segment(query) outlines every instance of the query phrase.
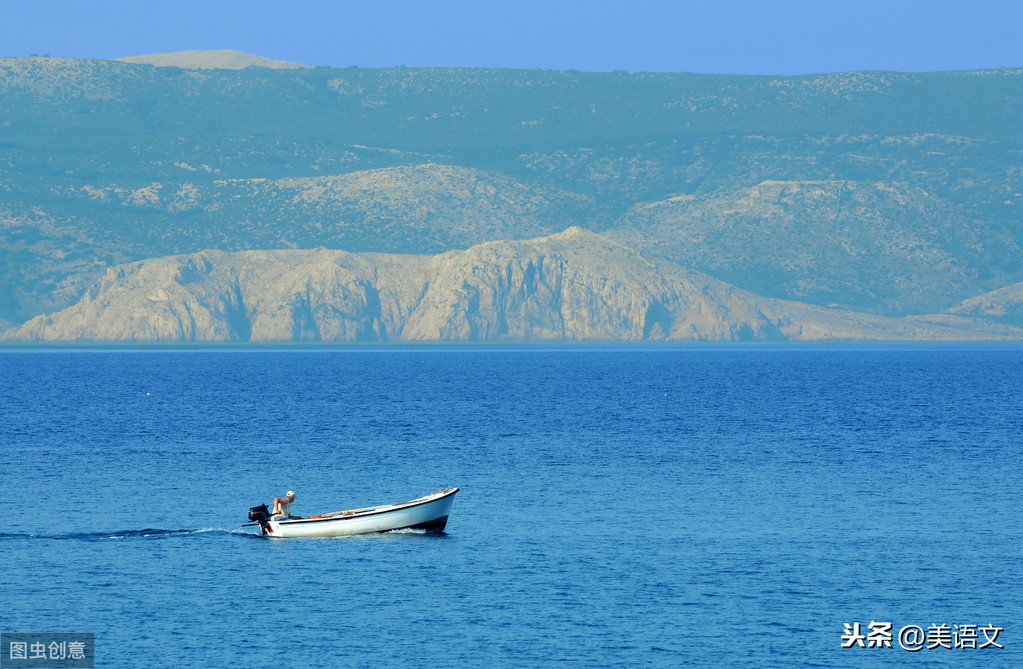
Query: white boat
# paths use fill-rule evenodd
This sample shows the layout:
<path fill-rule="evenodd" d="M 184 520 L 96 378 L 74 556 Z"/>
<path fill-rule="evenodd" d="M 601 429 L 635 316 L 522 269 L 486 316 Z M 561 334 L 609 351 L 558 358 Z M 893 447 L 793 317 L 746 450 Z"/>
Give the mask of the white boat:
<path fill-rule="evenodd" d="M 431 531 L 444 531 L 453 499 L 459 488 L 450 487 L 407 502 L 342 511 L 306 518 L 279 518 L 270 516 L 265 505 L 251 508 L 248 518 L 257 522 L 263 535 L 280 538 L 307 537 L 325 537 L 384 532 L 401 529 L 421 529 Z"/>

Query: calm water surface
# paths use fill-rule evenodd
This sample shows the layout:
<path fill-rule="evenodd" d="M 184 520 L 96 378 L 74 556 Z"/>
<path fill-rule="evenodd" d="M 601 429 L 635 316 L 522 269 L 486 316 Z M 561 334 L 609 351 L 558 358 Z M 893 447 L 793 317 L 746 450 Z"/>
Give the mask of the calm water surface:
<path fill-rule="evenodd" d="M 6 510 L 0 534 L 0 632 L 95 632 L 99 666 L 451 667 L 828 666 L 1023 666 L 1023 517 L 1019 503 L 1023 469 L 1023 347 L 733 347 L 379 348 L 280 350 L 0 351 L 0 475 Z M 332 539 L 268 540 L 241 527 L 248 508 L 295 489 L 294 512 L 302 515 L 409 499 L 449 485 L 461 487 L 445 534 L 406 532 Z M 999 649 L 951 649 L 841 648 L 845 623 L 905 625 L 1000 626 Z"/>

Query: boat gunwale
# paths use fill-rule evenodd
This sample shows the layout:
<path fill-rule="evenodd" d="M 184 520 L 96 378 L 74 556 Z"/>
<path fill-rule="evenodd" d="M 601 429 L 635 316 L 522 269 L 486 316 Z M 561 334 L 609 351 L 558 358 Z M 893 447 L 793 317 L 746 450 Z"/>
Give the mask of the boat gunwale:
<path fill-rule="evenodd" d="M 390 508 L 375 507 L 373 510 L 345 515 L 339 511 L 336 515 L 314 518 L 301 518 L 270 521 L 282 525 L 292 525 L 330 521 L 348 520 L 395 512 L 396 511 L 408 509 L 438 501 L 456 494 L 460 489 L 456 487 L 443 491 L 441 495 L 413 500 L 392 505 L 385 505 Z"/>

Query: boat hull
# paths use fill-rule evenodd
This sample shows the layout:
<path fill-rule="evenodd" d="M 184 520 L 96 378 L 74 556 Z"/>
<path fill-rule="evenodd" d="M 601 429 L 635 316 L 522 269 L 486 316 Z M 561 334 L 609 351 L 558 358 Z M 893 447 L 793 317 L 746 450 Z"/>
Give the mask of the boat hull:
<path fill-rule="evenodd" d="M 312 537 L 329 537 L 384 532 L 402 529 L 422 529 L 432 531 L 444 531 L 453 500 L 459 488 L 448 488 L 409 502 L 335 513 L 306 519 L 270 520 L 267 524 L 266 536 L 281 538 Z"/>

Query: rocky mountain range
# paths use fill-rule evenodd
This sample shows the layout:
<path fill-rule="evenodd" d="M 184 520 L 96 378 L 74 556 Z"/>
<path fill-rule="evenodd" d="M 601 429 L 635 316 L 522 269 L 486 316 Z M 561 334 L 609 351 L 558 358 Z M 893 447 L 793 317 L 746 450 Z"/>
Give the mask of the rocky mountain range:
<path fill-rule="evenodd" d="M 562 233 L 527 241 L 482 243 L 467 250 L 434 255 L 358 254 L 334 250 L 212 251 L 147 260 L 110 268 L 78 303 L 56 314 L 39 316 L 4 335 L 8 340 L 173 342 L 188 341 L 264 342 L 268 341 L 345 342 L 424 341 L 703 341 L 934 340 L 1013 339 L 1023 336 L 1023 330 L 960 317 L 896 318 L 867 315 L 762 297 L 669 262 L 648 257 L 601 236 L 575 226 Z"/>
<path fill-rule="evenodd" d="M 270 335 L 299 340 L 544 339 L 585 340 L 793 338 L 945 339 L 1010 337 L 1022 326 L 1023 146 L 1023 70 L 907 74 L 878 72 L 781 77 L 451 69 L 301 67 L 231 52 L 190 52 L 107 61 L 34 58 L 0 59 L 0 328 L 14 339 L 266 340 Z M 467 266 L 483 272 L 482 253 L 504 253 L 495 266 L 516 266 L 526 247 L 538 258 L 553 258 L 563 231 L 573 225 L 593 231 L 584 247 L 615 246 L 619 271 L 594 251 L 575 251 L 571 265 L 591 294 L 586 304 L 619 305 L 583 317 L 529 288 L 478 277 L 477 315 L 452 316 Z M 319 286 L 337 280 L 343 261 L 321 262 L 329 254 L 356 262 L 366 304 L 352 303 L 351 285 L 329 293 L 342 302 L 301 317 L 299 276 Z M 148 280 L 181 262 L 207 267 L 201 296 L 167 283 L 167 300 L 149 300 Z M 694 329 L 681 276 L 716 282 L 703 309 L 718 315 Z M 417 296 L 417 288 L 450 307 L 448 325 Z M 198 309 L 208 297 L 208 325 L 191 324 L 180 309 Z M 393 297 L 391 315 L 372 311 L 375 292 Z M 299 316 L 265 323 L 269 305 Z M 130 322 L 127 294 L 137 292 L 139 316 Z M 534 295 L 517 307 L 501 291 Z M 765 314 L 762 322 L 733 302 L 738 299 Z M 439 258 L 476 258 L 460 270 Z M 289 295 L 275 295 L 274 280 L 286 283 Z M 349 316 L 317 320 L 331 309 Z M 579 263 L 603 267 L 603 279 Z"/>

